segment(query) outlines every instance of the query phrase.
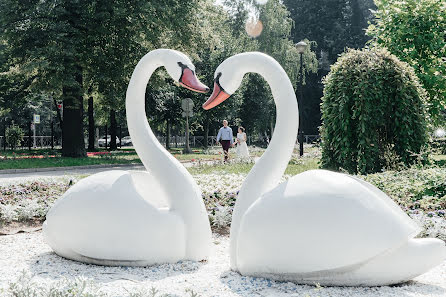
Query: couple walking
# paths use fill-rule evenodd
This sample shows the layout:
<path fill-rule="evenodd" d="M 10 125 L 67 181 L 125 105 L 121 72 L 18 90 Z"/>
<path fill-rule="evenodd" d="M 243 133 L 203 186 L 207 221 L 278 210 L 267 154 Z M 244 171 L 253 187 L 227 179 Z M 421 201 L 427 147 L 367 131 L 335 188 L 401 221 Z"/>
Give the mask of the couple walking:
<path fill-rule="evenodd" d="M 246 141 L 247 141 L 247 138 L 244 127 L 239 126 L 236 141 L 234 145 L 233 133 L 232 130 L 228 125 L 228 121 L 223 119 L 223 127 L 220 128 L 217 137 L 217 145 L 219 141 L 223 149 L 224 155 L 224 161 L 227 162 L 229 157 L 229 148 L 232 147 L 237 144 L 236 152 L 238 159 L 249 158 L 249 153 Z"/>

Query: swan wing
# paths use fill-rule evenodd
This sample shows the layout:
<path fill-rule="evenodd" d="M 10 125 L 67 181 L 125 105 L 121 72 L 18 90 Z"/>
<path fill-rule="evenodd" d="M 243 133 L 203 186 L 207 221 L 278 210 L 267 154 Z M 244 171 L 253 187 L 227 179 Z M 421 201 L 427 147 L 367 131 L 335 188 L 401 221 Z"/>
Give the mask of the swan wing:
<path fill-rule="evenodd" d="M 242 219 L 238 237 L 237 256 L 238 267 L 244 275 L 255 272 L 274 273 L 309 273 L 337 269 L 341 271 L 363 263 L 380 254 L 402 245 L 419 232 L 418 226 L 386 195 L 372 185 L 347 175 L 323 170 L 312 170 L 297 175 L 263 195 L 249 208 Z"/>

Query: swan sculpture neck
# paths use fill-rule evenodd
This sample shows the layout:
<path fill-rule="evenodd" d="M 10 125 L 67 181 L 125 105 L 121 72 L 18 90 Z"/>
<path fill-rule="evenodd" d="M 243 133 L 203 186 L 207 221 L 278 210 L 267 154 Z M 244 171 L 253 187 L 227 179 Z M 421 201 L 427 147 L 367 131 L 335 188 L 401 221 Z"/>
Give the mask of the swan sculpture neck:
<path fill-rule="evenodd" d="M 231 227 L 231 244 L 230 248 L 231 264 L 231 269 L 237 269 L 237 242 L 238 232 L 242 217 L 248 209 L 261 195 L 275 187 L 279 182 L 285 171 L 293 151 L 298 131 L 299 119 L 299 114 L 297 102 L 292 85 L 286 73 L 279 63 L 268 55 L 254 52 L 241 54 L 234 56 L 234 64 L 231 65 L 237 68 L 238 75 L 242 77 L 249 72 L 258 73 L 266 80 L 270 87 L 276 106 L 276 123 L 273 136 L 266 150 L 263 155 L 256 163 L 244 181 L 235 205 Z M 241 80 L 240 77 L 234 77 Z"/>
<path fill-rule="evenodd" d="M 135 68 L 128 86 L 126 97 L 126 108 L 128 128 L 133 145 L 137 153 L 145 167 L 158 183 L 165 193 L 166 201 L 170 210 L 179 214 L 185 222 L 188 244 L 186 253 L 189 258 L 193 258 L 194 245 L 197 244 L 197 235 L 192 230 L 201 230 L 195 225 L 204 223 L 197 220 L 197 212 L 206 212 L 201 199 L 201 192 L 193 178 L 190 174 L 160 143 L 152 131 L 148 122 L 145 110 L 145 97 L 146 87 L 151 76 L 156 69 L 167 64 L 178 63 L 174 60 L 178 56 L 175 51 L 164 49 L 160 49 L 149 52 L 141 59 Z"/>

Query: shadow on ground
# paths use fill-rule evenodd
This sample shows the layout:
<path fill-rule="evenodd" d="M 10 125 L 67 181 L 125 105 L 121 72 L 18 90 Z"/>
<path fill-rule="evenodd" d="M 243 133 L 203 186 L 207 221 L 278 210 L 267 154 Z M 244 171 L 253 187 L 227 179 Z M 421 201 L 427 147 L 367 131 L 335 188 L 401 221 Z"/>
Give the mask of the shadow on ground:
<path fill-rule="evenodd" d="M 181 261 L 174 264 L 162 264 L 143 267 L 124 267 L 120 266 L 116 267 L 85 264 L 60 257 L 53 252 L 49 252 L 40 254 L 29 262 L 30 270 L 34 275 L 38 275 L 43 278 L 48 278 L 54 280 L 59 280 L 65 277 L 86 277 L 98 283 L 106 283 L 118 280 L 124 280 L 136 282 L 149 281 L 155 281 L 181 274 L 187 274 L 196 272 L 201 267 L 207 263 L 205 262 Z"/>
<path fill-rule="evenodd" d="M 349 296 L 373 297 L 384 296 L 412 297 L 415 296 L 425 296 L 438 297 L 446 295 L 446 290 L 439 286 L 424 283 L 416 281 L 410 281 L 405 283 L 392 286 L 372 287 L 322 287 L 315 284 L 314 286 L 308 285 L 298 285 L 291 282 L 280 282 L 258 277 L 251 277 L 243 276 L 236 272 L 232 271 L 225 271 L 220 276 L 220 282 L 236 294 L 242 296 L 295 296 L 316 297 Z"/>

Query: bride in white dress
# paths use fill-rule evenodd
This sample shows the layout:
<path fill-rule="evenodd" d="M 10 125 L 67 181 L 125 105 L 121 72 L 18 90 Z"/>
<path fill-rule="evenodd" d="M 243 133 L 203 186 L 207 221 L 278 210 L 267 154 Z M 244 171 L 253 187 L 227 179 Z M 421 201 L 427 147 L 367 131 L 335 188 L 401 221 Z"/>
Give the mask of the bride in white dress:
<path fill-rule="evenodd" d="M 236 142 L 237 142 L 237 150 L 236 148 L 237 157 L 240 159 L 249 159 L 249 153 L 247 143 L 246 144 L 247 138 L 245 131 L 244 133 L 245 129 L 243 127 L 239 127 L 238 130 Z"/>

